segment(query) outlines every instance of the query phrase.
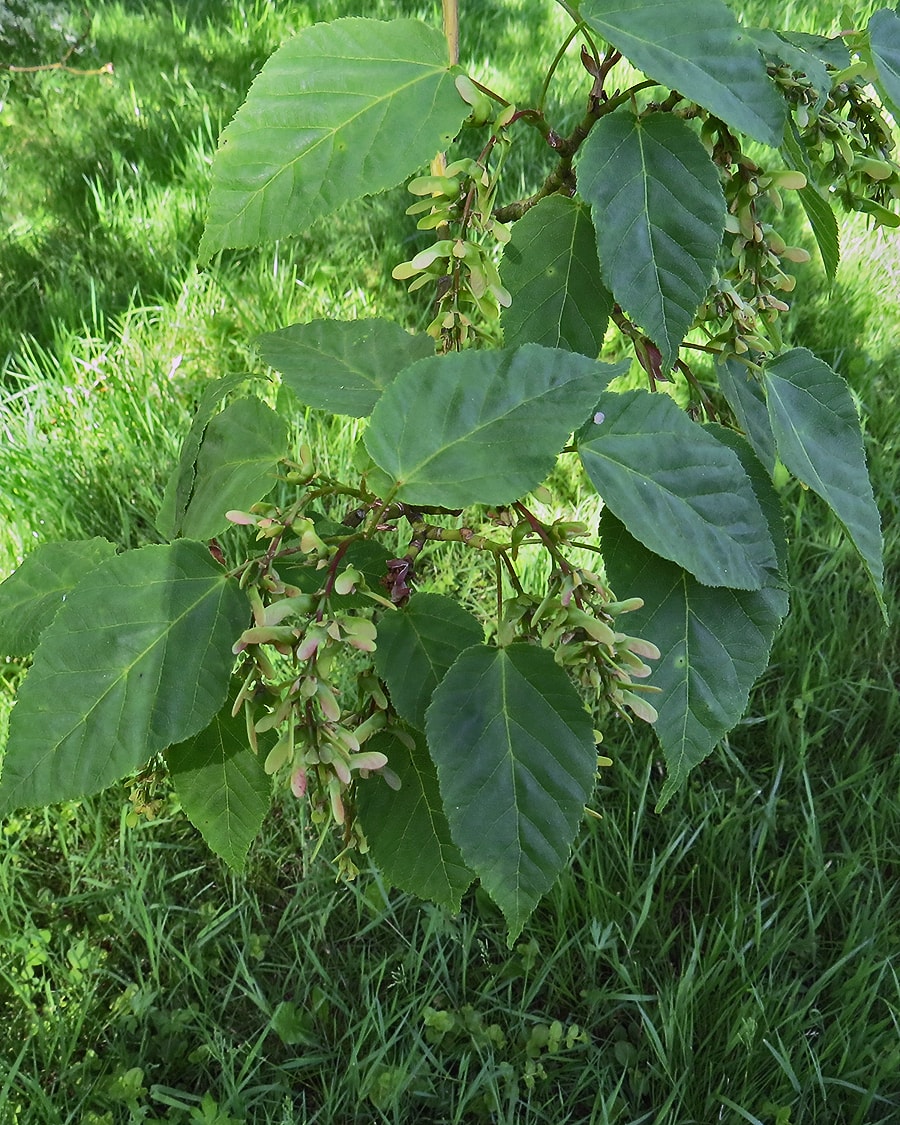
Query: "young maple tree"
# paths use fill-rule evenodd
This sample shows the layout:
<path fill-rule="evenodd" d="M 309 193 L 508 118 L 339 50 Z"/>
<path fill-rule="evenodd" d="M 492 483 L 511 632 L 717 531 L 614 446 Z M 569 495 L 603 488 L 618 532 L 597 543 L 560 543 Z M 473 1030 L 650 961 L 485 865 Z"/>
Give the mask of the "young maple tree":
<path fill-rule="evenodd" d="M 414 19 L 342 19 L 305 28 L 269 59 L 218 146 L 201 258 L 294 235 L 356 200 L 407 181 L 422 248 L 392 273 L 432 303 L 427 330 L 415 334 L 381 318 L 311 320 L 262 335 L 258 352 L 302 405 L 367 421 L 352 467 L 336 478 L 307 444 L 290 451 L 288 424 L 237 374 L 207 386 L 157 521 L 166 543 L 120 553 L 105 539 L 43 545 L 0 587 L 3 646 L 10 655 L 35 654 L 13 710 L 0 790 L 0 809 L 79 798 L 163 759 L 183 808 L 216 853 L 239 869 L 279 783 L 290 788 L 324 838 L 336 828 L 341 870 L 352 876 L 366 851 L 394 884 L 453 908 L 476 877 L 504 913 L 512 942 L 564 864 L 596 781 L 600 730 L 633 718 L 653 724 L 669 770 L 660 807 L 740 718 L 788 607 L 785 534 L 773 473 L 787 471 L 820 496 L 840 520 L 884 610 L 881 534 L 854 403 L 843 377 L 806 349 L 784 347 L 778 327 L 806 254 L 776 231 L 785 192 L 798 197 L 830 280 L 839 266 L 838 208 L 862 211 L 877 224 L 899 226 L 900 175 L 887 113 L 900 107 L 900 18 L 890 9 L 836 38 L 742 27 L 722 0 L 561 3 L 571 20 L 534 105 L 514 105 L 457 65 L 455 4 L 446 0 L 443 32 Z M 456 544 L 489 560 L 492 590 L 476 608 L 428 588 L 442 568 L 441 544 Z M 582 119 L 568 134 L 549 119 L 543 103 L 559 61 L 578 42 L 586 80 Z M 526 198 L 510 198 L 502 177 L 506 155 L 535 129 L 555 164 Z M 604 503 L 599 528 L 557 504 L 550 477 L 560 461 L 578 464 Z M 617 379 L 632 368 L 629 353 L 647 385 Z"/>

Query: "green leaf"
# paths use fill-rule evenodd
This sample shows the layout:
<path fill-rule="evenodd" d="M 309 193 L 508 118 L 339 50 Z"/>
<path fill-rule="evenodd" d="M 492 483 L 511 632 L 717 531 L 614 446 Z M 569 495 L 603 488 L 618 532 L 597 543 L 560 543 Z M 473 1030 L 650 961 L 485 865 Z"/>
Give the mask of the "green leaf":
<path fill-rule="evenodd" d="M 737 421 L 747 436 L 758 457 L 770 475 L 774 472 L 775 462 L 775 445 L 762 386 L 746 367 L 733 359 L 717 367 L 720 389 L 734 412 Z"/>
<path fill-rule="evenodd" d="M 480 646 L 466 650 L 442 679 L 428 712 L 426 730 L 430 753 L 437 767 L 441 794 L 453 837 L 467 866 L 472 869 L 507 920 L 509 945 L 513 943 L 543 894 L 550 888 L 566 861 L 595 778 L 596 754 L 591 721 L 574 687 L 548 650 L 521 644 L 502 649 Z"/>
<path fill-rule="evenodd" d="M 809 80 L 816 93 L 816 108 L 821 109 L 831 89 L 831 77 L 818 52 L 822 49 L 828 50 L 830 41 L 820 36 L 796 36 L 761 28 L 749 28 L 746 33 L 768 59 L 775 63 L 789 66 L 792 71 L 804 74 Z"/>
<path fill-rule="evenodd" d="M 206 728 L 187 740 L 168 748 L 165 756 L 178 798 L 187 817 L 200 832 L 210 849 L 238 872 L 243 870 L 247 853 L 263 822 L 271 801 L 271 779 L 266 775 L 261 761 L 248 746 L 244 717 L 232 718 L 227 705 Z"/>
<path fill-rule="evenodd" d="M 395 886 L 456 911 L 460 909 L 462 895 L 474 878 L 452 840 L 440 795 L 436 771 L 421 732 L 409 730 L 406 734 L 415 740 L 412 750 L 398 738 L 386 732 L 372 737 L 366 744 L 366 749 L 383 753 L 388 757 L 388 766 L 401 782 L 399 790 L 392 789 L 380 777 L 374 776 L 358 783 L 356 790 L 359 812 L 373 860 Z"/>
<path fill-rule="evenodd" d="M 649 682 L 662 690 L 651 699 L 659 717 L 653 726 L 665 756 L 668 776 L 656 808 L 661 809 L 684 782 L 691 769 L 704 759 L 726 733 L 736 725 L 745 711 L 752 685 L 767 666 L 772 640 L 787 610 L 787 595 L 777 583 L 754 592 L 702 586 L 687 571 L 647 550 L 607 511 L 600 520 L 603 555 L 608 581 L 614 590 L 639 593 L 646 605 L 629 616 L 629 630 L 654 642 L 661 651 Z"/>
<path fill-rule="evenodd" d="M 717 170 L 691 128 L 670 114 L 658 113 L 639 120 L 627 109 L 605 116 L 595 125 L 578 154 L 577 178 L 579 194 L 591 204 L 603 277 L 618 303 L 645 330 L 661 352 L 664 371 L 672 367 L 679 348 L 712 279 L 724 229 L 726 210 Z"/>
<path fill-rule="evenodd" d="M 732 430 L 717 423 L 704 423 L 704 429 L 736 454 L 750 482 L 755 496 L 766 521 L 773 544 L 777 567 L 775 572 L 770 577 L 767 587 L 788 589 L 788 548 L 784 522 L 784 513 L 782 503 L 773 483 L 772 476 L 761 462 L 758 454 L 744 437 Z"/>
<path fill-rule="evenodd" d="M 500 317 L 507 345 L 533 342 L 546 346 L 566 349 L 595 358 L 600 352 L 613 301 L 601 278 L 593 224 L 584 205 L 566 195 L 554 194 L 540 201 L 513 225 L 510 240 L 504 250 L 500 266 L 501 279 L 512 298 L 512 305 Z"/>
<path fill-rule="evenodd" d="M 207 385 L 202 394 L 189 431 L 182 446 L 178 466 L 168 481 L 159 513 L 156 520 L 157 528 L 166 539 L 176 538 L 181 532 L 182 521 L 194 490 L 197 458 L 207 426 L 217 412 L 222 401 L 230 392 L 255 376 L 239 373 L 222 377 Z"/>
<path fill-rule="evenodd" d="M 828 280 L 834 281 L 840 259 L 840 238 L 838 221 L 830 204 L 813 182 L 814 170 L 803 147 L 795 123 L 791 119 L 786 130 L 782 151 L 787 163 L 792 169 L 803 172 L 810 181 L 805 188 L 800 189 L 797 193 L 808 219 L 821 256 Z"/>
<path fill-rule="evenodd" d="M 601 395 L 595 420 L 577 434 L 577 445 L 588 475 L 607 506 L 647 548 L 685 568 L 705 585 L 759 590 L 777 566 L 772 540 L 749 479 L 736 455 L 685 415 L 667 395 L 636 390 Z"/>
<path fill-rule="evenodd" d="M 721 0 L 657 0 L 656 4 L 642 0 L 584 0 L 580 6 L 582 19 L 648 76 L 709 110 L 739 132 L 776 149 L 781 142 L 785 118 L 785 105 L 766 74 L 766 66 L 753 41 Z"/>
<path fill-rule="evenodd" d="M 861 557 L 873 583 L 882 612 L 887 622 L 887 612 L 883 595 L 883 563 L 880 519 L 868 474 L 859 419 L 847 384 L 836 372 L 806 349 L 797 348 L 778 357 L 765 366 L 764 377 L 769 415 L 779 457 L 791 473 L 825 500 L 840 521 Z"/>
<path fill-rule="evenodd" d="M 225 247 L 250 246 L 298 233 L 347 202 L 394 187 L 448 145 L 471 110 L 455 90 L 455 72 L 447 67 L 445 41 L 439 32 L 416 20 L 400 19 L 388 22 L 349 17 L 305 28 L 273 54 L 251 86 L 247 99 L 223 134 L 213 163 L 209 218 L 200 248 L 201 261 Z"/>
<path fill-rule="evenodd" d="M 49 625 L 71 589 L 102 562 L 116 553 L 114 545 L 100 537 L 89 540 L 49 543 L 38 546 L 0 586 L 0 654 L 12 656 L 28 656 L 33 652 L 44 629 Z"/>
<path fill-rule="evenodd" d="M 808 219 L 822 258 L 823 264 L 829 281 L 833 281 L 836 275 L 840 259 L 839 225 L 831 205 L 811 183 L 797 193 Z"/>
<path fill-rule="evenodd" d="M 96 792 L 147 762 L 153 755 L 205 728 L 225 702 L 233 663 L 231 645 L 247 624 L 248 608 L 244 595 L 200 543 L 181 540 L 166 546 L 149 546 L 109 559 L 90 573 L 71 591 L 59 612 L 44 632 L 10 718 L 9 739 L 0 782 L 0 810 L 54 803 Z"/>
<path fill-rule="evenodd" d="M 244 510 L 264 497 L 274 487 L 277 462 L 285 455 L 288 439 L 288 426 L 277 414 L 257 398 L 243 398 L 234 402 L 214 417 L 205 429 L 196 462 L 196 473 L 193 491 L 182 521 L 181 534 L 194 539 L 210 539 L 229 526 L 225 513 L 233 509 Z"/>
<path fill-rule="evenodd" d="M 567 437 L 590 413 L 599 394 L 624 365 L 613 367 L 574 353 L 527 344 L 519 348 L 485 351 L 468 351 L 421 360 L 401 373 L 376 405 L 364 442 L 373 460 L 398 483 L 397 497 L 412 504 L 437 504 L 443 507 L 463 507 L 476 503 L 502 504 L 515 499 L 540 484 L 548 476 Z"/>
<path fill-rule="evenodd" d="M 333 413 L 361 417 L 369 415 L 384 390 L 401 370 L 417 360 L 434 354 L 434 341 L 426 335 L 412 336 L 395 323 L 380 319 L 345 321 L 322 319 L 303 324 L 295 324 L 279 331 L 262 335 L 256 341 L 262 360 L 282 373 L 285 384 L 303 404 Z"/>
<path fill-rule="evenodd" d="M 878 75 L 878 84 L 889 107 L 896 116 L 900 111 L 900 16 L 894 11 L 882 9 L 873 13 L 868 25 L 872 58 Z"/>
<path fill-rule="evenodd" d="M 418 593 L 412 596 L 404 609 L 384 615 L 379 622 L 377 649 L 375 655 L 376 670 L 387 685 L 395 708 L 404 719 L 418 729 L 424 729 L 426 711 L 435 690 L 452 664 L 464 650 L 483 641 L 484 632 L 480 622 L 453 599 L 438 594 Z"/>

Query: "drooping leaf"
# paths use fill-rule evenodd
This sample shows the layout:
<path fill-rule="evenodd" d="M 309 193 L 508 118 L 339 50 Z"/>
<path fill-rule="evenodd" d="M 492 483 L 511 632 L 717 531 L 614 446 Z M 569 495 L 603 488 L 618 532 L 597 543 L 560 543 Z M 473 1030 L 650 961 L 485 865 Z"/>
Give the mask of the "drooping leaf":
<path fill-rule="evenodd" d="M 821 256 L 828 280 L 834 281 L 840 260 L 840 238 L 838 221 L 830 204 L 813 182 L 814 170 L 803 147 L 795 124 L 791 119 L 786 130 L 782 150 L 788 165 L 795 170 L 803 172 L 810 181 L 797 193 L 808 219 Z"/>
<path fill-rule="evenodd" d="M 387 22 L 349 17 L 305 28 L 270 57 L 251 87 L 246 101 L 223 133 L 213 164 L 209 217 L 199 253 L 203 261 L 224 247 L 252 246 L 300 232 L 349 201 L 395 186 L 450 143 L 471 108 L 456 93 L 454 72 L 447 67 L 445 42 L 439 32 L 416 20 L 400 19 Z"/>
<path fill-rule="evenodd" d="M 749 480 L 736 454 L 688 418 L 667 395 L 635 390 L 622 393 L 606 392 L 598 402 L 598 415 L 577 434 L 578 449 L 588 475 L 607 506 L 646 547 L 691 572 L 702 584 L 756 590 L 765 585 L 776 563 L 771 536 Z"/>
<path fill-rule="evenodd" d="M 744 714 L 752 685 L 767 666 L 772 640 L 787 609 L 787 595 L 779 585 L 751 591 L 702 586 L 685 570 L 645 549 L 611 513 L 604 512 L 601 521 L 602 554 L 611 588 L 641 595 L 645 608 L 629 615 L 628 629 L 656 643 L 661 653 L 648 682 L 662 690 L 651 698 L 659 717 L 653 726 L 666 758 L 667 778 L 657 807 L 661 809 L 681 786 L 692 768 L 702 761 Z"/>
<path fill-rule="evenodd" d="M 732 359 L 717 367 L 719 383 L 722 392 L 735 414 L 737 420 L 769 474 L 773 474 L 775 462 L 775 447 L 764 394 L 761 385 L 744 366 Z"/>
<path fill-rule="evenodd" d="M 263 498 L 274 487 L 277 462 L 285 455 L 288 438 L 287 423 L 256 397 L 239 399 L 214 416 L 205 429 L 196 462 L 196 472 L 193 491 L 181 524 L 181 534 L 194 539 L 210 539 L 229 525 L 224 513 L 232 509 L 246 509 Z"/>
<path fill-rule="evenodd" d="M 357 799 L 360 816 L 373 859 L 393 885 L 458 912 L 462 895 L 474 878 L 453 841 L 440 796 L 437 774 L 421 732 L 409 730 L 407 735 L 415 741 L 413 750 L 391 734 L 384 733 L 371 737 L 365 749 L 383 753 L 388 757 L 388 766 L 400 780 L 400 789 L 391 789 L 381 778 L 372 777 L 357 784 Z"/>
<path fill-rule="evenodd" d="M 0 782 L 0 811 L 73 799 L 98 791 L 148 761 L 153 755 L 205 728 L 224 704 L 233 662 L 231 646 L 247 623 L 248 609 L 244 595 L 201 544 L 181 539 L 169 545 L 145 547 L 107 560 L 80 581 L 44 632 L 10 718 L 9 739 Z"/>
<path fill-rule="evenodd" d="M 869 21 L 868 28 L 872 58 L 877 72 L 879 87 L 889 107 L 896 116 L 900 111 L 900 17 L 895 10 L 881 9 L 873 14 Z"/>
<path fill-rule="evenodd" d="M 786 34 L 769 29 L 751 28 L 745 32 L 767 59 L 775 63 L 788 66 L 791 70 L 805 75 L 816 93 L 816 109 L 822 108 L 831 88 L 831 78 L 819 51 L 829 50 L 830 41 L 822 37 L 812 35 L 801 37 Z"/>
<path fill-rule="evenodd" d="M 736 454 L 748 478 L 766 522 L 773 544 L 777 567 L 775 572 L 771 574 L 767 587 L 788 589 L 788 547 L 784 521 L 784 510 L 779 496 L 773 484 L 772 477 L 761 461 L 758 454 L 744 437 L 732 430 L 717 423 L 707 422 L 703 428 Z"/>
<path fill-rule="evenodd" d="M 465 651 L 443 678 L 427 714 L 426 730 L 429 750 L 437 768 L 442 799 L 452 834 L 466 865 L 478 875 L 484 887 L 506 917 L 509 943 L 514 941 L 543 894 L 550 888 L 565 862 L 594 782 L 596 755 L 591 721 L 571 683 L 549 651 L 524 644 L 501 649 L 478 645 Z"/>
<path fill-rule="evenodd" d="M 722 0 L 601 0 L 583 0 L 579 10 L 584 21 L 647 75 L 709 110 L 736 130 L 775 148 L 780 144 L 785 118 L 785 105 L 767 76 L 765 65 L 753 41 Z"/>
<path fill-rule="evenodd" d="M 809 184 L 798 192 L 799 199 L 809 220 L 811 228 L 821 255 L 826 275 L 831 282 L 835 279 L 840 259 L 840 239 L 838 221 L 831 206 L 813 185 Z"/>
<path fill-rule="evenodd" d="M 434 354 L 434 342 L 429 336 L 412 336 L 398 325 L 383 319 L 348 321 L 321 319 L 261 335 L 256 342 L 262 359 L 284 375 L 284 382 L 303 404 L 333 413 L 361 417 L 369 415 L 379 397 L 400 371 L 417 360 Z"/>
<path fill-rule="evenodd" d="M 601 363 L 579 354 L 528 344 L 521 347 L 491 351 L 468 351 L 422 360 L 402 372 L 386 391 L 374 409 L 364 442 L 374 461 L 398 484 L 397 497 L 410 503 L 462 507 L 477 503 L 505 504 L 537 486 L 547 477 L 566 438 L 590 413 L 602 389 L 625 367 Z"/>
<path fill-rule="evenodd" d="M 850 64 L 850 57 L 847 45 L 840 36 L 830 37 L 809 33 L 790 31 L 785 30 L 777 33 L 780 38 L 799 48 L 806 54 L 811 55 L 822 63 L 839 71 Z"/>
<path fill-rule="evenodd" d="M 207 426 L 218 410 L 223 399 L 232 391 L 252 377 L 244 373 L 235 373 L 220 378 L 207 385 L 202 394 L 189 431 L 183 443 L 177 467 L 168 481 L 156 523 L 157 528 L 166 539 L 175 539 L 181 532 L 181 525 L 194 489 L 197 458 Z"/>
<path fill-rule="evenodd" d="M 883 596 L 883 562 L 880 518 L 868 474 L 859 419 L 847 384 L 836 372 L 806 349 L 796 348 L 772 360 L 763 371 L 769 415 L 779 457 L 791 473 L 825 500 L 840 521 L 861 557 L 873 583 L 883 614 L 888 618 Z"/>
<path fill-rule="evenodd" d="M 415 593 L 402 611 L 383 615 L 378 627 L 378 645 L 375 656 L 376 669 L 388 687 L 394 707 L 404 719 L 418 729 L 424 729 L 426 711 L 435 690 L 449 668 L 464 650 L 483 641 L 485 632 L 478 620 L 453 599 L 437 594 Z"/>
<path fill-rule="evenodd" d="M 236 871 L 242 872 L 250 845 L 258 832 L 271 802 L 271 780 L 265 773 L 261 760 L 248 746 L 246 727 L 243 717 L 233 718 L 227 705 L 214 718 L 211 724 L 192 737 L 168 749 L 165 756 L 178 798 L 187 817 L 200 832 L 210 849 Z"/>
<path fill-rule="evenodd" d="M 575 351 L 594 358 L 600 353 L 613 299 L 601 281 L 594 228 L 586 207 L 570 197 L 554 194 L 540 201 L 515 223 L 500 265 L 501 280 L 512 297 L 512 304 L 501 316 L 506 345 L 520 345 L 528 342 Z"/>
<path fill-rule="evenodd" d="M 627 109 L 603 117 L 592 130 L 578 154 L 577 179 L 579 194 L 591 204 L 602 273 L 618 304 L 643 328 L 660 350 L 664 371 L 672 367 L 679 347 L 712 280 L 725 222 L 726 210 L 717 170 L 697 137 L 686 124 L 669 114 L 656 113 L 639 120 Z"/>
<path fill-rule="evenodd" d="M 115 554 L 115 547 L 108 540 L 98 537 L 89 540 L 47 543 L 36 548 L 0 586 L 0 654 L 12 656 L 28 656 L 33 652 L 44 629 L 49 625 L 71 589 L 102 562 Z"/>

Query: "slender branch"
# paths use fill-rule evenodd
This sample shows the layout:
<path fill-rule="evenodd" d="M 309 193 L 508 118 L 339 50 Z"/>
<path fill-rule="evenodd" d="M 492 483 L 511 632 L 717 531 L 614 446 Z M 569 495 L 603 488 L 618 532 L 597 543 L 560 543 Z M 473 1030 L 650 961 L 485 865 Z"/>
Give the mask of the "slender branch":
<path fill-rule="evenodd" d="M 493 213 L 497 220 L 504 223 L 516 221 L 542 199 L 561 190 L 571 191 L 575 189 L 572 180 L 572 163 L 575 155 L 596 121 L 630 100 L 636 92 L 659 84 L 651 80 L 646 80 L 605 101 L 593 103 L 585 117 L 567 138 L 560 138 L 551 131 L 548 135 L 548 143 L 563 156 L 554 170 L 550 173 L 536 193 L 529 197 L 495 209 Z"/>

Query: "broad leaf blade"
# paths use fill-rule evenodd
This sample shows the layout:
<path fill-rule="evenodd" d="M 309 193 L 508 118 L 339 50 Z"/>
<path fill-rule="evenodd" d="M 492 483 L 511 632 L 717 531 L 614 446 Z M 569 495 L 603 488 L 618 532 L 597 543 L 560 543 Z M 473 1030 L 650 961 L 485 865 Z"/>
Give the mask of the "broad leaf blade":
<path fill-rule="evenodd" d="M 474 878 L 453 841 L 440 796 L 437 774 L 420 731 L 408 731 L 415 743 L 412 750 L 391 734 L 377 734 L 366 745 L 365 749 L 385 753 L 389 767 L 402 782 L 399 790 L 392 789 L 379 777 L 372 777 L 357 784 L 358 808 L 372 857 L 391 882 L 402 889 L 456 911 L 460 909 L 462 895 Z"/>
<path fill-rule="evenodd" d="M 236 871 L 242 872 L 250 845 L 258 833 L 271 802 L 271 779 L 266 775 L 260 760 L 248 746 L 244 718 L 233 718 L 226 706 L 203 731 L 166 750 L 166 759 L 176 792 L 187 817 L 200 832 L 210 849 Z"/>
<path fill-rule="evenodd" d="M 897 12 L 886 9 L 882 9 L 873 13 L 868 25 L 872 58 L 878 75 L 879 87 L 892 111 L 896 116 L 900 111 L 900 17 Z"/>
<path fill-rule="evenodd" d="M 595 125 L 579 152 L 577 171 L 578 191 L 591 205 L 603 278 L 619 304 L 647 333 L 661 351 L 663 368 L 668 371 L 677 357 L 678 349 L 712 280 L 725 222 L 726 210 L 718 174 L 705 149 L 687 125 L 668 114 L 657 113 L 640 120 L 625 109 L 604 117 Z"/>
<path fill-rule="evenodd" d="M 243 106 L 223 133 L 214 162 L 209 218 L 199 251 L 202 261 L 224 247 L 251 246 L 300 232 L 345 203 L 395 186 L 450 143 L 470 110 L 455 90 L 454 75 L 446 65 L 446 46 L 440 33 L 415 20 L 400 19 L 388 22 L 349 17 L 305 28 L 272 55 L 254 82 Z"/>
<path fill-rule="evenodd" d="M 751 37 L 741 27 L 728 7 L 719 0 L 583 0 L 579 8 L 584 21 L 647 75 L 702 106 L 740 132 L 775 148 L 780 144 L 786 115 L 784 103 L 767 77 L 765 65 Z"/>
<path fill-rule="evenodd" d="M 717 368 L 719 383 L 722 392 L 732 409 L 739 424 L 747 436 L 757 455 L 769 474 L 773 474 L 775 462 L 775 447 L 764 394 L 761 385 L 742 364 L 731 359 Z"/>
<path fill-rule="evenodd" d="M 589 415 L 603 388 L 623 370 L 574 353 L 529 344 L 495 351 L 468 351 L 421 360 L 400 373 L 378 402 L 364 439 L 372 460 L 398 483 L 397 496 L 411 504 L 435 504 L 451 508 L 480 503 L 505 504 L 537 487 L 550 472 L 567 437 Z"/>
<path fill-rule="evenodd" d="M 452 664 L 464 650 L 483 641 L 485 632 L 478 620 L 453 599 L 438 594 L 418 593 L 412 596 L 404 609 L 384 615 L 378 624 L 378 639 L 375 660 L 377 671 L 388 687 L 394 707 L 404 719 L 418 729 L 424 729 L 426 711 L 435 690 Z"/>
<path fill-rule="evenodd" d="M 467 866 L 474 871 L 507 920 L 509 944 L 515 940 L 543 894 L 552 886 L 567 857 L 595 779 L 596 755 L 591 721 L 567 675 L 557 666 L 550 651 L 526 645 L 514 645 L 504 649 L 477 646 L 464 652 L 440 683 L 428 712 L 426 729 L 429 749 L 437 768 L 443 802 L 453 837 Z"/>
<path fill-rule="evenodd" d="M 302 404 L 334 413 L 360 417 L 369 415 L 383 392 L 401 370 L 418 360 L 434 354 L 434 342 L 429 336 L 412 336 L 391 321 L 376 319 L 345 321 L 321 319 L 262 335 L 256 341 L 262 360 L 283 374 L 285 384 Z"/>
<path fill-rule="evenodd" d="M 883 615 L 888 619 L 883 594 L 883 566 L 881 524 L 868 473 L 859 420 L 847 383 L 826 364 L 806 349 L 797 348 L 778 357 L 765 366 L 764 376 L 769 414 L 779 456 L 790 472 L 821 497 L 836 514 L 860 555 L 873 583 Z"/>
<path fill-rule="evenodd" d="M 28 656 L 33 652 L 43 631 L 51 622 L 70 591 L 82 578 L 115 553 L 115 545 L 100 537 L 89 540 L 49 543 L 40 546 L 26 558 L 13 574 L 0 584 L 0 653 L 12 656 Z"/>
<path fill-rule="evenodd" d="M 252 377 L 244 373 L 228 375 L 214 381 L 205 387 L 194 415 L 190 429 L 182 445 L 178 466 L 168 481 L 156 523 L 157 528 L 166 539 L 173 539 L 179 536 L 183 518 L 191 499 L 195 483 L 197 458 L 207 426 L 218 411 L 222 400 L 232 391 Z"/>
<path fill-rule="evenodd" d="M 231 646 L 248 621 L 246 597 L 199 543 L 181 540 L 166 546 L 149 546 L 107 560 L 79 583 L 45 631 L 10 717 L 9 739 L 0 782 L 0 810 L 72 799 L 96 792 L 148 761 L 154 754 L 204 728 L 225 703 L 233 662 Z"/>
<path fill-rule="evenodd" d="M 589 423 L 577 436 L 578 448 L 587 473 L 607 506 L 647 548 L 685 568 L 705 585 L 759 590 L 777 567 L 771 535 L 747 475 L 735 453 L 687 417 L 668 396 L 637 390 L 621 393 L 606 392 L 599 400 L 599 424 Z"/>
<path fill-rule="evenodd" d="M 234 402 L 214 417 L 205 429 L 196 462 L 196 474 L 193 491 L 182 521 L 181 534 L 196 539 L 210 539 L 229 526 L 224 514 L 231 509 L 246 509 L 263 498 L 274 487 L 277 462 L 285 455 L 288 438 L 288 426 L 277 414 L 257 398 L 244 398 Z"/>
<path fill-rule="evenodd" d="M 529 342 L 578 352 L 593 358 L 599 355 L 613 301 L 601 279 L 594 228 L 586 207 L 570 197 L 554 194 L 540 201 L 515 223 L 500 265 L 501 280 L 512 297 L 512 303 L 501 319 L 506 345 L 519 345 Z"/>
<path fill-rule="evenodd" d="M 646 605 L 634 614 L 634 631 L 656 643 L 662 656 L 655 664 L 650 682 L 662 691 L 651 700 L 659 715 L 653 727 L 664 752 L 668 776 L 657 807 L 661 809 L 684 782 L 689 773 L 739 721 L 746 708 L 751 687 L 767 666 L 771 643 L 787 609 L 787 594 L 776 584 L 754 592 L 702 586 L 686 571 L 647 550 L 607 511 L 601 519 L 602 554 L 612 589 L 639 593 Z"/>

